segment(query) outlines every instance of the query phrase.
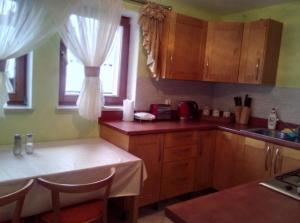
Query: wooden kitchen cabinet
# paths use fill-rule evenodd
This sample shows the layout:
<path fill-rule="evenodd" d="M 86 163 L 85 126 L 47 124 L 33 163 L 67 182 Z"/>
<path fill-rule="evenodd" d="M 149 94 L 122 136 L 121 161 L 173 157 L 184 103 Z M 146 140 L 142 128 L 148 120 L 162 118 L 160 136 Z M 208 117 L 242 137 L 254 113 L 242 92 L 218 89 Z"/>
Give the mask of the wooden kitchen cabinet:
<path fill-rule="evenodd" d="M 161 188 L 160 199 L 165 199 L 186 193 L 194 191 L 195 174 L 197 150 L 197 141 L 198 136 L 197 131 L 186 131 L 182 132 L 165 133 L 164 137 L 164 152 L 162 172 L 162 180 Z"/>
<path fill-rule="evenodd" d="M 199 190 L 207 188 L 212 187 L 213 174 L 215 155 L 216 135 L 216 131 L 200 131 L 198 134 L 198 151 L 196 163 L 195 180 L 195 191 L 199 191 Z"/>
<path fill-rule="evenodd" d="M 218 131 L 217 133 L 216 142 L 215 163 L 214 167 L 213 184 L 214 188 L 221 190 L 233 186 L 240 184 L 242 178 L 243 172 L 241 169 L 243 163 L 244 153 L 243 147 L 244 141 L 244 137 L 234 134 L 228 132 Z"/>
<path fill-rule="evenodd" d="M 300 168 L 300 151 L 286 147 L 282 147 L 277 145 L 274 145 L 274 174 L 284 173 L 286 172 Z M 277 150 L 277 148 L 278 149 L 278 153 Z M 276 154 L 277 151 L 277 155 Z"/>
<path fill-rule="evenodd" d="M 129 150 L 129 152 L 143 160 L 146 167 L 147 175 L 147 179 L 145 180 L 140 198 L 140 205 L 143 206 L 147 204 L 155 203 L 159 200 L 160 186 L 161 173 L 162 155 L 162 135 L 158 134 L 150 134 L 148 135 L 132 136 L 131 140 L 131 144 Z"/>
<path fill-rule="evenodd" d="M 282 24 L 276 21 L 269 19 L 263 19 L 258 21 L 250 22 L 244 24 L 244 31 L 242 45 L 241 56 L 239 70 L 238 83 L 258 84 L 275 84 L 276 80 L 277 67 L 278 63 L 281 40 L 282 28 Z"/>
<path fill-rule="evenodd" d="M 245 183 L 247 182 L 266 179 L 275 175 L 293 170 L 299 168 L 300 168 L 300 151 L 290 148 L 284 147 L 277 145 L 268 143 L 260 140 L 256 140 L 251 138 L 246 138 L 244 148 L 244 165 L 240 167 L 244 171 L 244 176 L 243 180 Z"/>
<path fill-rule="evenodd" d="M 140 197 L 139 204 L 140 206 L 144 206 L 148 204 L 154 203 L 159 201 L 161 178 L 162 159 L 163 153 L 163 134 L 154 134 L 140 135 L 130 136 L 122 133 L 112 128 L 107 127 L 103 125 L 101 127 L 100 136 L 110 142 L 120 147 L 138 157 L 143 160 L 146 168 L 147 174 L 147 178 L 144 183 Z"/>
<path fill-rule="evenodd" d="M 207 81 L 222 82 L 227 82 L 236 83 L 238 80 L 239 68 L 239 64 L 241 49 L 243 34 L 243 23 L 235 22 L 208 22 L 207 38 L 206 42 L 205 61 L 203 69 L 204 71 L 204 75 L 203 80 Z"/>
<path fill-rule="evenodd" d="M 161 70 L 162 77 L 167 79 L 188 80 L 202 80 L 202 69 L 204 60 L 205 46 L 207 27 L 207 22 L 199 19 L 183 15 L 173 12 L 169 12 L 164 22 L 164 27 L 160 50 L 159 62 L 159 66 Z"/>
<path fill-rule="evenodd" d="M 262 141 L 250 138 L 245 138 L 244 151 L 244 160 L 243 164 L 241 168 L 244 172 L 243 178 L 243 182 L 247 182 L 265 179 L 271 176 L 272 165 L 273 149 L 273 145 Z"/>

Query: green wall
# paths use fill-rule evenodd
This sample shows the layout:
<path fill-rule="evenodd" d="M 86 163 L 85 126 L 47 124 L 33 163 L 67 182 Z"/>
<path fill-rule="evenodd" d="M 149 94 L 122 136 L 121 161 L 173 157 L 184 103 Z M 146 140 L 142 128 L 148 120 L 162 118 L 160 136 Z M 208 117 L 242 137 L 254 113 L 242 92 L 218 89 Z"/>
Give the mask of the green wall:
<path fill-rule="evenodd" d="M 15 133 L 19 133 L 23 135 L 27 133 L 33 133 L 35 141 L 46 141 L 58 139 L 65 139 L 89 137 L 96 137 L 98 134 L 98 127 L 97 123 L 87 121 L 79 117 L 76 112 L 60 112 L 56 111 L 58 100 L 58 91 L 59 75 L 58 77 L 59 65 L 58 57 L 59 53 L 59 37 L 53 37 L 42 45 L 41 47 L 34 51 L 33 60 L 33 87 L 32 91 L 33 97 L 33 111 L 8 111 L 5 118 L 0 119 L 0 144 L 9 144 L 13 142 L 13 137 Z"/>
<path fill-rule="evenodd" d="M 59 66 L 58 56 L 59 54 L 59 37 L 53 37 L 40 47 L 34 51 L 33 60 L 33 111 L 10 111 L 6 113 L 6 117 L 0 120 L 0 144 L 12 144 L 14 133 L 19 133 L 23 135 L 30 132 L 34 134 L 34 141 L 46 141 L 66 139 L 87 138 L 98 137 L 99 133 L 98 124 L 82 119 L 77 113 L 77 111 L 56 111 L 58 100 Z M 173 6 L 174 10 L 184 14 L 195 16 L 206 19 L 214 19 L 216 15 L 201 10 L 191 5 L 185 5 L 179 0 L 174 1 L 170 0 L 166 1 L 158 1 L 162 4 Z M 148 75 L 148 71 L 145 64 L 146 58 L 140 46 L 140 52 L 138 66 L 138 75 Z M 135 11 L 139 10 L 140 4 L 133 4 L 129 2 L 125 2 L 125 8 Z"/>
<path fill-rule="evenodd" d="M 283 29 L 282 42 L 281 46 L 276 85 L 280 87 L 287 87 L 300 88 L 300 1 L 293 1 L 288 3 L 283 4 L 279 4 L 274 6 L 262 8 L 234 14 L 227 15 L 222 17 L 223 20 L 243 21 L 247 21 L 256 20 L 262 18 L 271 18 L 275 20 L 279 21 L 283 23 Z"/>

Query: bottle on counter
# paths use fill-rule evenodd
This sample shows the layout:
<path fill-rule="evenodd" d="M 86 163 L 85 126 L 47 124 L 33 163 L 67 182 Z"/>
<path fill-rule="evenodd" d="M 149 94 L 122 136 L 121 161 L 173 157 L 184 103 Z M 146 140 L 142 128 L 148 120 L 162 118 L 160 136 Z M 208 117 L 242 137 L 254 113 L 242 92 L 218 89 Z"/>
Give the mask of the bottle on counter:
<path fill-rule="evenodd" d="M 26 139 L 25 150 L 27 154 L 32 154 L 33 152 L 33 136 L 31 133 L 26 135 Z"/>
<path fill-rule="evenodd" d="M 15 134 L 14 139 L 14 141 L 13 152 L 15 156 L 20 156 L 22 152 L 22 139 L 20 134 Z"/>
<path fill-rule="evenodd" d="M 277 115 L 275 107 L 274 109 L 273 107 L 269 115 L 268 120 L 268 129 L 273 130 L 277 129 L 276 128 L 277 122 L 279 120 Z"/>

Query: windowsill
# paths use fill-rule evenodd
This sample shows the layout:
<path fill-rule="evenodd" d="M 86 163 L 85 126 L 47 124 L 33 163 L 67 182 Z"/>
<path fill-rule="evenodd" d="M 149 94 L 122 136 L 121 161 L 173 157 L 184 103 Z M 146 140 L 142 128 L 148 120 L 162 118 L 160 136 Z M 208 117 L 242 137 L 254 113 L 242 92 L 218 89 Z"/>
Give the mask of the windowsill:
<path fill-rule="evenodd" d="M 31 112 L 35 110 L 31 107 L 33 106 L 28 106 L 24 105 L 26 106 L 18 105 L 5 105 L 4 108 L 5 111 L 8 112 Z"/>
<path fill-rule="evenodd" d="M 59 111 L 70 111 L 70 112 L 74 111 L 78 111 L 78 106 L 70 106 L 64 105 L 60 105 L 56 107 L 56 110 Z M 122 111 L 123 109 L 123 107 L 121 106 L 104 106 L 102 109 L 102 111 Z"/>

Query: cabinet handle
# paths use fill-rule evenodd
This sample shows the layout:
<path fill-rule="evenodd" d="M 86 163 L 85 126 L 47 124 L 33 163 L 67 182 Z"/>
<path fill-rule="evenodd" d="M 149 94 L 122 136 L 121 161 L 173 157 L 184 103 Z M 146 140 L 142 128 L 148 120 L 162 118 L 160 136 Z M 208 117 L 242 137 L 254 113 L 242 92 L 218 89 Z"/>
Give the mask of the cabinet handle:
<path fill-rule="evenodd" d="M 203 154 L 203 144 L 204 144 L 202 139 L 200 139 L 198 143 L 198 147 L 199 155 L 201 158 Z"/>
<path fill-rule="evenodd" d="M 271 150 L 270 145 L 268 145 L 266 150 L 265 163 L 265 171 L 268 171 L 269 169 L 269 159 Z"/>
<path fill-rule="evenodd" d="M 260 58 L 257 59 L 256 70 L 256 81 L 258 81 L 259 72 L 260 64 Z"/>
<path fill-rule="evenodd" d="M 209 57 L 206 62 L 206 73 L 205 75 L 208 79 L 208 75 L 209 63 Z"/>
<path fill-rule="evenodd" d="M 187 163 L 179 163 L 174 165 L 173 167 L 176 167 L 176 169 L 179 168 L 185 168 L 189 166 L 189 163 L 185 162 Z"/>
<path fill-rule="evenodd" d="M 187 153 L 190 149 L 189 147 L 185 148 L 182 148 L 177 150 L 173 150 L 174 153 L 177 154 L 182 154 L 183 152 L 183 154 Z"/>
<path fill-rule="evenodd" d="M 159 151 L 158 162 L 161 162 L 162 158 L 162 154 L 163 146 L 162 140 L 160 139 Z"/>
<path fill-rule="evenodd" d="M 170 56 L 170 61 L 173 62 L 173 56 Z"/>
<path fill-rule="evenodd" d="M 278 159 L 280 148 L 277 148 L 275 153 L 274 166 L 274 174 L 275 176 L 278 172 Z"/>

